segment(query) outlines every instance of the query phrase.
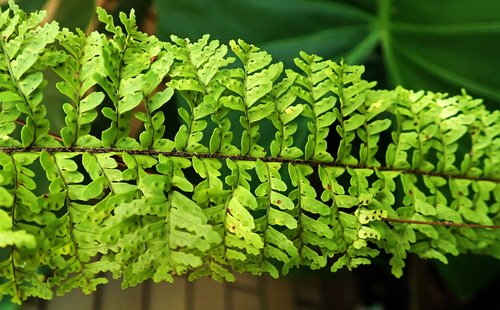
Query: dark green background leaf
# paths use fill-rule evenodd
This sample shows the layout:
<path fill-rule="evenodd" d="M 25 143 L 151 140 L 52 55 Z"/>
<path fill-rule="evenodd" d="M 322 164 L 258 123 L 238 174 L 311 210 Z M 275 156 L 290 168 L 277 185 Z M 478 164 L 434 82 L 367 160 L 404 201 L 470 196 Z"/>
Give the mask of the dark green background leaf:
<path fill-rule="evenodd" d="M 414 89 L 424 89 L 457 93 L 463 88 L 491 103 L 500 102 L 500 75 L 496 74 L 500 66 L 500 58 L 496 49 L 496 43 L 500 34 L 500 2 L 493 0 L 472 1 L 468 0 L 419 1 L 405 0 L 354 1 L 256 0 L 209 1 L 201 0 L 156 0 L 158 15 L 158 35 L 164 39 L 173 33 L 179 36 L 196 39 L 207 33 L 225 42 L 232 38 L 242 38 L 249 42 L 257 44 L 272 54 L 276 60 L 284 60 L 288 66 L 293 56 L 300 50 L 337 60 L 342 57 L 352 64 L 366 64 L 368 77 L 374 76 L 380 87 L 392 87 L 399 85 Z"/>

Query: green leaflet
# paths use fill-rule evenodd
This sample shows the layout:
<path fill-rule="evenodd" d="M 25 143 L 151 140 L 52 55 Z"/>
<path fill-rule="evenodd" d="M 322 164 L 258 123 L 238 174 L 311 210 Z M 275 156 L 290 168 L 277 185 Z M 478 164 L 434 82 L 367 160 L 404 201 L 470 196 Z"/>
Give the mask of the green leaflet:
<path fill-rule="evenodd" d="M 222 81 L 222 85 L 229 91 L 228 95 L 224 96 L 220 99 L 222 104 L 230 109 L 242 112 L 239 120 L 243 130 L 241 138 L 241 147 L 240 154 L 261 157 L 266 154 L 266 150 L 258 144 L 259 134 L 259 124 L 261 120 L 269 116 L 275 108 L 272 100 L 263 100 L 273 90 L 273 84 L 282 72 L 284 66 L 280 63 L 276 64 L 271 64 L 271 56 L 253 45 L 247 43 L 242 40 L 229 42 L 231 49 L 243 64 L 243 68 L 229 69 L 225 72 L 226 77 Z"/>
<path fill-rule="evenodd" d="M 279 261 L 281 265 L 281 270 L 283 274 L 287 274 L 290 268 L 299 264 L 299 250 L 292 240 L 291 235 L 297 228 L 298 222 L 292 214 L 295 207 L 293 202 L 289 197 L 282 193 L 287 190 L 287 185 L 280 178 L 280 174 L 279 170 L 282 169 L 282 165 L 278 163 L 266 163 L 258 160 L 255 168 L 259 179 L 261 183 L 255 191 L 259 204 L 259 208 L 265 210 L 265 215 L 256 220 L 259 224 L 258 230 L 262 234 L 264 243 L 263 251 L 254 257 L 247 270 L 255 274 L 259 275 L 266 272 L 275 278 L 279 277 L 280 273 L 276 265 L 273 261 Z"/>
<path fill-rule="evenodd" d="M 12 220 L 8 213 L 0 209 L 0 219 L 1 223 L 0 230 L 0 247 L 13 246 L 19 247 L 34 248 L 36 247 L 36 242 L 34 236 L 27 233 L 23 230 L 19 231 L 12 231 Z M 5 193 L 3 197 L 2 197 L 7 204 L 9 201 Z"/>
<path fill-rule="evenodd" d="M 120 19 L 124 29 L 115 25 L 112 17 L 99 7 L 98 12 L 99 19 L 106 24 L 106 28 L 113 36 L 113 40 L 102 39 L 102 52 L 103 70 L 94 70 L 94 80 L 102 87 L 108 98 L 113 103 L 113 108 L 107 107 L 103 108 L 102 112 L 105 117 L 111 121 L 110 127 L 102 132 L 102 142 L 105 147 L 115 146 L 128 149 L 141 147 L 136 140 L 128 137 L 130 129 L 131 111 L 135 108 L 154 90 L 155 86 L 152 82 L 160 83 L 161 77 L 156 78 L 147 75 L 148 71 L 153 71 L 151 59 L 159 56 L 162 44 L 155 37 L 151 37 L 137 30 L 134 11 L 133 10 L 128 18 L 124 13 L 120 14 Z M 151 118 L 148 128 L 152 127 L 161 132 L 162 128 L 159 124 L 153 126 Z M 151 138 L 142 143 L 150 147 L 152 138 Z M 168 144 L 167 140 L 160 145 Z M 166 71 L 168 71 L 168 63 L 166 63 Z M 145 106 L 150 109 L 149 105 Z"/>
<path fill-rule="evenodd" d="M 51 193 L 38 198 L 38 203 L 41 210 L 53 211 L 54 218 L 42 232 L 41 237 L 43 247 L 47 253 L 47 264 L 53 268 L 57 269 L 58 276 L 51 279 L 51 285 L 58 285 L 57 294 L 63 294 L 78 286 L 84 291 L 89 292 L 93 291 L 98 284 L 108 283 L 106 279 L 97 275 L 100 270 L 95 268 L 96 264 L 89 261 L 97 254 L 94 243 L 94 234 L 100 230 L 93 230 L 80 224 L 85 223 L 84 216 L 87 206 L 71 201 L 71 196 L 78 196 L 74 191 L 75 186 L 82 189 L 83 185 L 77 185 L 83 181 L 83 175 L 78 171 L 73 159 L 77 154 L 50 154 L 46 152 L 42 152 L 39 159 L 40 163 L 47 173 L 47 179 L 51 182 L 49 188 Z M 53 236 L 63 236 L 57 238 Z"/>
<path fill-rule="evenodd" d="M 43 89 L 46 85 L 42 71 L 46 68 L 55 66 L 64 61 L 66 55 L 60 51 L 55 50 L 52 46 L 59 32 L 58 23 L 48 23 L 41 27 L 36 28 L 43 19 L 45 14 L 39 13 L 26 15 L 20 18 L 24 13 L 17 6 L 12 4 L 1 16 L 1 25 L 0 30 L 2 38 L 0 42 L 1 58 L 0 72 L 2 105 L 6 105 L 7 117 L 10 113 L 10 122 L 15 121 L 14 114 L 18 119 L 19 113 L 7 112 L 15 107 L 25 119 L 25 123 L 21 130 L 21 142 L 23 146 L 35 145 L 54 146 L 60 146 L 49 134 L 49 122 L 45 117 L 47 113 L 46 105 L 42 104 L 43 94 Z M 8 126 L 4 135 L 9 136 L 15 127 Z M 10 144 L 14 142 L 7 138 L 2 143 Z M 8 118 L 0 122 L 6 124 Z"/>
<path fill-rule="evenodd" d="M 37 187 L 33 179 L 35 173 L 27 167 L 37 159 L 37 154 L 25 153 L 8 154 L 2 153 L 0 157 L 0 164 L 2 172 L 2 178 L 3 196 L 9 196 L 2 204 L 3 208 L 0 211 L 2 219 L 2 225 L 0 233 L 2 238 L 2 245 L 6 251 L 0 262 L 2 269 L 2 294 L 11 295 L 14 302 L 20 303 L 22 298 L 19 292 L 24 292 L 29 296 L 35 296 L 43 298 L 51 298 L 52 294 L 49 283 L 43 281 L 37 274 L 37 269 L 45 263 L 35 258 L 33 253 L 47 253 L 45 248 L 41 243 L 41 232 L 56 218 L 49 213 L 38 208 L 35 194 L 31 192 Z M 46 255 L 41 255 L 46 260 Z"/>
<path fill-rule="evenodd" d="M 96 109 L 102 102 L 105 95 L 101 92 L 88 92 L 97 82 L 94 78 L 95 73 L 103 71 L 102 46 L 102 38 L 97 33 L 93 33 L 87 37 L 80 30 L 76 35 L 64 28 L 59 35 L 58 40 L 67 52 L 68 57 L 62 66 L 56 67 L 55 72 L 64 80 L 56 84 L 59 91 L 70 99 L 70 102 L 63 105 L 63 109 L 66 114 L 65 120 L 66 126 L 61 131 L 61 136 L 66 146 L 81 145 L 79 144 L 87 145 L 91 144 L 97 147 L 101 146 L 100 142 L 97 138 L 90 135 L 91 127 L 92 123 L 96 118 L 98 114 Z"/>
<path fill-rule="evenodd" d="M 219 101 L 223 89 L 221 82 L 222 76 L 219 69 L 233 62 L 234 58 L 225 58 L 228 48 L 217 41 L 212 41 L 208 44 L 209 37 L 208 34 L 195 43 L 191 43 L 186 39 L 182 39 L 172 36 L 172 41 L 176 44 L 167 44 L 166 48 L 176 60 L 170 74 L 172 80 L 167 84 L 174 89 L 178 90 L 187 103 L 188 109 L 180 108 L 179 113 L 184 123 L 178 132 L 175 139 L 176 149 L 194 152 L 207 152 L 208 148 L 199 143 L 203 136 L 203 131 L 207 126 L 206 118 L 209 114 L 216 123 L 228 113 Z M 232 150 L 230 133 L 228 126 L 219 126 L 211 135 L 210 152 L 216 152 L 222 149 L 227 152 Z"/>
<path fill-rule="evenodd" d="M 295 58 L 295 64 L 303 71 L 304 76 L 300 75 L 297 78 L 297 84 L 301 86 L 294 87 L 294 91 L 296 95 L 307 103 L 303 114 L 312 120 L 306 124 L 311 133 L 308 138 L 305 148 L 305 158 L 324 161 L 333 161 L 332 156 L 327 152 L 325 139 L 328 135 L 328 126 L 332 124 L 335 120 L 334 114 L 331 110 L 335 105 L 337 101 L 336 97 L 332 96 L 332 82 L 328 75 L 331 70 L 330 61 L 324 61 L 319 57 L 315 55 L 311 55 L 301 52 L 301 59 Z"/>
<path fill-rule="evenodd" d="M 176 276 L 187 274 L 193 280 L 207 275 L 218 281 L 235 281 L 234 272 L 267 273 L 276 279 L 296 267 L 350 269 L 369 262 L 382 251 L 388 253 L 393 275 L 401 277 L 408 253 L 447 262 L 447 256 L 471 252 L 500 258 L 500 178 L 500 111 L 488 112 L 480 100 L 473 99 L 464 92 L 457 96 L 403 89 L 373 90 L 374 83 L 362 80 L 363 67 L 334 62 L 303 53 L 295 60 L 296 69 L 284 69 L 283 64 L 273 62 L 270 54 L 241 40 L 229 42 L 229 46 L 205 36 L 195 42 L 173 36 L 169 43 L 137 31 L 134 13 L 120 16 L 120 26 L 102 8 L 97 11 L 110 36 L 60 30 L 55 22 L 37 27 L 44 14 L 21 12 L 11 0 L 9 8 L 0 14 L 1 47 L 0 72 L 0 245 L 3 255 L 0 261 L 0 296 L 9 295 L 15 303 L 31 297 L 51 298 L 53 293 L 64 294 L 78 287 L 88 294 L 107 281 L 101 274 L 110 271 L 126 288 L 147 280 L 174 281 Z M 55 86 L 66 98 L 59 107 L 43 100 L 44 74 L 50 68 L 61 78 Z M 65 115 L 60 137 L 49 132 L 50 124 L 45 117 L 49 111 Z M 164 107 L 174 95 L 184 100 L 176 115 L 166 115 Z M 261 139 L 261 127 L 275 128 L 275 135 Z M 303 131 L 308 135 L 306 145 L 297 145 L 295 136 Z M 181 128 L 173 128 L 169 122 L 179 115 Z M 176 135 L 173 141 L 166 138 L 167 130 Z"/>
<path fill-rule="evenodd" d="M 286 76 L 281 82 L 274 84 L 269 96 L 265 96 L 265 100 L 271 101 L 275 111 L 268 116 L 277 130 L 275 137 L 276 139 L 271 142 L 270 147 L 271 156 L 277 156 L 290 159 L 298 158 L 302 156 L 303 152 L 297 147 L 293 145 L 293 136 L 297 131 L 298 127 L 296 122 L 292 122 L 303 112 L 304 108 L 302 104 L 294 104 L 296 97 L 293 91 L 293 86 L 298 74 L 294 72 L 290 70 L 286 71 Z"/>

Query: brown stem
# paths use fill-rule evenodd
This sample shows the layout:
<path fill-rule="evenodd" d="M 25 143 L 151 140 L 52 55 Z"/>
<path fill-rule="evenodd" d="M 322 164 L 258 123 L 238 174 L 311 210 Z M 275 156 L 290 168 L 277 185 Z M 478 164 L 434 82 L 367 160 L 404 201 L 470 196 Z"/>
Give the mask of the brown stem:
<path fill-rule="evenodd" d="M 456 223 L 444 221 L 443 222 L 423 221 L 415 220 L 399 219 L 387 218 L 382 219 L 387 222 L 394 222 L 410 224 L 416 224 L 427 225 L 440 226 L 457 227 L 478 228 L 500 229 L 500 225 L 486 225 L 467 223 Z"/>
<path fill-rule="evenodd" d="M 61 136 L 58 135 L 54 133 L 50 132 L 49 131 L 48 135 L 53 137 L 57 140 L 61 142 L 64 142 Z M 25 126 L 26 124 L 26 122 L 20 119 L 16 119 L 15 123 Z M 126 168 L 126 166 L 121 159 L 116 159 L 118 165 Z"/>
<path fill-rule="evenodd" d="M 54 133 L 50 132 L 47 134 L 52 137 L 61 142 L 63 142 L 63 141 L 62 137 Z M 26 122 L 20 119 L 16 119 L 15 122 L 21 125 L 25 126 L 26 124 Z"/>
<path fill-rule="evenodd" d="M 363 164 L 346 164 L 334 162 L 323 162 L 315 160 L 289 159 L 274 157 L 258 157 L 243 155 L 227 155 L 219 154 L 191 153 L 179 151 L 169 152 L 163 152 L 152 150 L 125 150 L 109 148 L 97 148 L 67 147 L 65 148 L 55 148 L 57 152 L 83 152 L 94 153 L 121 152 L 125 151 L 130 154 L 135 155 L 159 155 L 185 157 L 210 158 L 214 158 L 238 160 L 255 161 L 259 159 L 265 162 L 276 162 L 296 164 L 303 164 L 311 166 L 338 167 L 342 168 L 365 169 L 375 170 L 389 172 L 395 172 L 418 175 L 436 177 L 440 177 L 452 179 L 459 179 L 489 181 L 496 183 L 500 183 L 500 178 L 453 174 L 449 174 L 442 172 L 431 172 L 414 169 L 400 169 L 382 166 L 376 167 Z M 0 148 L 0 151 L 11 152 L 17 152 L 30 151 L 22 149 L 16 151 L 15 148 Z M 63 140 L 59 135 L 49 132 L 49 135 L 62 142 Z M 24 121 L 17 119 L 16 122 L 22 125 L 27 125 Z M 44 148 L 47 150 L 51 148 Z M 6 149 L 11 149 L 10 151 Z"/>
<path fill-rule="evenodd" d="M 159 155 L 181 157 L 213 158 L 239 160 L 255 161 L 259 159 L 265 162 L 277 162 L 299 164 L 305 164 L 311 166 L 316 166 L 320 165 L 324 166 L 347 167 L 358 169 L 369 169 L 383 171 L 395 171 L 403 173 L 445 177 L 452 179 L 463 179 L 489 181 L 500 183 L 500 179 L 496 178 L 461 175 L 451 175 L 443 173 L 432 173 L 415 170 L 394 169 L 385 167 L 372 167 L 364 165 L 353 165 L 297 159 L 287 159 L 272 157 L 265 157 L 259 158 L 251 156 L 245 156 L 235 155 L 235 156 L 219 154 L 193 153 L 184 152 L 180 151 L 164 152 L 153 150 L 124 149 L 108 148 L 61 147 L 43 147 L 32 146 L 28 147 L 10 147 L 0 148 L 0 152 L 10 153 L 23 152 L 39 152 L 43 151 L 52 152 L 76 152 L 99 153 L 120 153 L 125 152 L 132 155 L 148 155 L 152 156 Z M 499 225 L 488 225 L 461 223 L 424 221 L 402 219 L 384 218 L 383 220 L 387 222 L 397 222 L 401 223 L 440 226 L 459 227 L 494 229 L 500 229 Z M 117 161 L 120 166 L 126 166 L 123 162 Z"/>

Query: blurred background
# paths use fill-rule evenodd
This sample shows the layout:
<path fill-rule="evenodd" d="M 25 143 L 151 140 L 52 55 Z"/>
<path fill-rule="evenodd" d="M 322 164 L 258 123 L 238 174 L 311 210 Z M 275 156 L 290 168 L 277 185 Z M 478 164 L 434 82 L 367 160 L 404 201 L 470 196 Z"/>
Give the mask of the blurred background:
<path fill-rule="evenodd" d="M 46 20 L 56 20 L 64 27 L 81 29 L 88 33 L 95 30 L 103 31 L 95 16 L 95 7 L 100 6 L 117 16 L 120 11 L 135 9 L 141 30 L 167 41 L 171 34 L 196 40 L 206 33 L 226 43 L 231 39 L 241 38 L 269 52 L 275 61 L 281 61 L 289 68 L 294 68 L 293 60 L 301 50 L 335 60 L 343 59 L 350 64 L 363 64 L 366 68 L 365 79 L 378 81 L 377 87 L 391 89 L 398 85 L 415 90 L 421 89 L 458 94 L 462 88 L 474 97 L 483 98 L 489 110 L 498 109 L 500 101 L 500 0 L 393 0 L 193 0 L 147 0 L 137 1 L 113 0 L 18 0 L 18 4 L 26 11 L 43 9 L 48 11 Z M 240 276 L 236 284 L 216 284 L 207 279 L 189 284 L 182 278 L 172 285 L 145 283 L 139 287 L 122 292 L 117 282 L 104 286 L 91 296 L 85 297 L 77 292 L 50 302 L 31 300 L 23 309 L 145 309 L 429 309 L 478 309 L 485 305 L 500 307 L 497 294 L 500 286 L 500 262 L 492 258 L 469 255 L 450 257 L 448 265 L 409 257 L 403 278 L 397 280 L 391 275 L 387 257 L 382 256 L 370 266 L 360 268 L 352 272 L 342 271 L 334 274 L 326 270 L 319 272 L 299 270 L 278 281 L 262 277 Z M 48 89 L 45 97 L 61 105 L 64 99 Z M 63 126 L 64 119 L 62 115 L 50 115 L 52 124 Z M 17 309 L 4 300 L 0 305 L 0 309 Z M 0 0 L 0 5 L 5 6 L 7 0 Z"/>

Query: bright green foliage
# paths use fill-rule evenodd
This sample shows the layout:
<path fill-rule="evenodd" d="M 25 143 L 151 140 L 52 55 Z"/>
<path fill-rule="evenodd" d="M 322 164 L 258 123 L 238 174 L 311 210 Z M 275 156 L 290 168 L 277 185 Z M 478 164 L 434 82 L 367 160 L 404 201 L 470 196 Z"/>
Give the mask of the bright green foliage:
<path fill-rule="evenodd" d="M 173 36 L 172 40 L 175 44 L 167 44 L 165 48 L 178 60 L 174 65 L 170 74 L 172 80 L 167 85 L 179 91 L 188 104 L 189 112 L 184 107 L 179 108 L 179 114 L 184 122 L 175 137 L 175 145 L 177 150 L 184 150 L 190 152 L 207 152 L 210 147 L 210 152 L 224 151 L 228 153 L 234 153 L 235 148 L 230 144 L 232 135 L 229 129 L 229 123 L 219 124 L 219 121 L 227 115 L 227 110 L 222 105 L 219 100 L 224 88 L 221 84 L 222 75 L 219 69 L 233 62 L 233 58 L 224 59 L 228 48 L 224 45 L 220 45 L 218 41 L 212 41 L 208 45 L 208 34 L 195 43 L 191 43 L 186 39 L 181 39 Z M 203 136 L 203 131 L 207 126 L 207 121 L 203 119 L 211 114 L 214 121 L 218 126 L 211 136 L 209 148 L 200 143 Z"/>
<path fill-rule="evenodd" d="M 229 42 L 232 50 L 243 64 L 243 68 L 229 69 L 225 72 L 226 76 L 222 83 L 224 87 L 228 90 L 228 95 L 224 96 L 220 99 L 223 105 L 230 109 L 243 112 L 239 119 L 243 130 L 241 138 L 241 145 L 240 154 L 258 157 L 264 156 L 266 152 L 262 146 L 258 144 L 259 135 L 259 121 L 267 117 L 274 109 L 273 102 L 268 100 L 265 101 L 261 100 L 273 90 L 273 83 L 279 76 L 282 71 L 282 63 L 271 64 L 271 56 L 265 52 L 260 50 L 256 47 L 248 44 L 241 40 Z"/>
<path fill-rule="evenodd" d="M 393 275 L 401 277 L 408 253 L 447 262 L 447 256 L 470 252 L 500 257 L 500 112 L 488 112 L 481 103 L 464 93 L 453 97 L 437 93 L 413 92 L 405 89 L 373 90 L 374 83 L 362 80 L 363 67 L 334 62 L 303 53 L 295 60 L 297 71 L 272 62 L 271 55 L 244 41 L 230 41 L 229 47 L 206 36 L 193 43 L 173 36 L 168 44 L 136 30 L 134 13 L 120 15 L 120 26 L 101 8 L 97 15 L 106 25 L 107 34 L 72 32 L 53 23 L 37 26 L 43 15 L 22 13 L 12 2 L 9 9 L 0 14 L 0 47 L 4 55 L 0 60 L 0 296 L 9 294 L 16 303 L 32 296 L 48 298 L 80 286 L 87 294 L 106 281 L 103 271 L 123 280 L 123 287 L 133 286 L 146 280 L 173 281 L 177 275 L 188 274 L 190 279 L 209 276 L 219 281 L 234 281 L 234 272 L 267 273 L 276 278 L 296 267 L 350 269 L 367 263 L 381 252 L 389 254 Z M 56 87 L 68 100 L 61 106 L 43 101 L 44 75 L 50 69 L 61 78 Z M 175 95 L 184 102 L 178 112 L 182 123 L 179 129 L 171 127 L 162 107 Z M 66 117 L 60 136 L 50 133 L 46 114 L 59 108 Z M 267 146 L 260 137 L 263 125 L 276 130 Z M 297 145 L 293 137 L 302 129 L 308 134 L 306 145 Z M 167 130 L 176 135 L 173 142 L 164 136 Z"/>
<path fill-rule="evenodd" d="M 11 145 L 21 144 L 25 146 L 35 145 L 44 146 L 58 146 L 53 138 L 48 135 L 49 129 L 49 122 L 45 118 L 47 112 L 43 100 L 43 89 L 46 85 L 43 78 L 43 69 L 56 66 L 65 58 L 65 54 L 49 46 L 55 41 L 59 31 L 57 23 L 46 24 L 42 27 L 38 26 L 45 14 L 41 12 L 27 15 L 16 6 L 12 6 L 2 14 L 0 22 L 2 37 L 0 44 L 1 53 L 0 76 L 1 89 L 0 97 L 5 109 L 6 118 L 1 120 L 1 135 L 6 137 Z M 25 115 L 25 124 L 21 130 L 21 138 L 19 142 L 7 138 L 15 128 L 13 121 L 21 115 Z"/>
<path fill-rule="evenodd" d="M 162 43 L 155 38 L 138 31 L 133 11 L 128 18 L 124 13 L 119 14 L 123 28 L 114 25 L 113 17 L 100 8 L 96 11 L 100 20 L 106 24 L 106 29 L 113 35 L 111 40 L 102 39 L 102 53 L 103 69 L 95 68 L 94 77 L 112 103 L 112 107 L 106 107 L 102 109 L 103 115 L 112 122 L 110 127 L 102 132 L 102 143 L 104 147 L 116 147 L 129 149 L 136 148 L 140 146 L 135 139 L 129 138 L 130 125 L 132 110 L 138 106 L 144 98 L 149 96 L 161 80 L 158 71 L 147 76 L 145 72 L 149 70 L 154 71 L 151 67 L 151 59 L 158 57 L 162 49 Z M 162 129 L 158 122 L 153 123 L 153 116 L 144 117 L 149 129 L 161 133 Z M 159 102 L 147 103 L 147 112 L 151 113 Z M 154 137 L 147 137 L 142 144 L 151 145 Z M 166 66 L 162 69 L 168 71 L 168 63 L 161 62 Z M 167 92 L 163 97 L 169 97 Z M 154 141 L 162 145 L 167 144 Z"/>
<path fill-rule="evenodd" d="M 327 147 L 325 138 L 328 136 L 329 126 L 336 120 L 332 110 L 337 100 L 333 95 L 332 91 L 333 87 L 333 81 L 328 75 L 331 71 L 331 66 L 334 62 L 322 61 L 320 57 L 301 52 L 302 59 L 295 59 L 295 63 L 303 72 L 304 76 L 299 75 L 297 78 L 297 83 L 301 87 L 294 87 L 294 91 L 298 97 L 305 101 L 306 103 L 303 115 L 311 119 L 307 124 L 310 133 L 305 148 L 305 159 L 311 159 L 323 161 L 333 161 L 332 156 L 327 153 L 326 147 Z"/>
<path fill-rule="evenodd" d="M 80 30 L 76 35 L 64 28 L 59 35 L 58 42 L 63 46 L 66 51 L 67 57 L 66 61 L 60 66 L 56 67 L 55 72 L 64 80 L 56 84 L 60 92 L 69 98 L 70 103 L 64 103 L 63 109 L 66 114 L 65 120 L 66 126 L 60 132 L 66 146 L 87 145 L 91 143 L 96 147 L 101 146 L 98 139 L 90 135 L 91 125 L 98 115 L 95 108 L 102 103 L 104 96 L 102 92 L 88 92 L 96 83 L 94 77 L 98 68 L 103 67 L 101 54 L 102 48 L 102 39 L 97 33 L 93 33 L 87 37 Z"/>

